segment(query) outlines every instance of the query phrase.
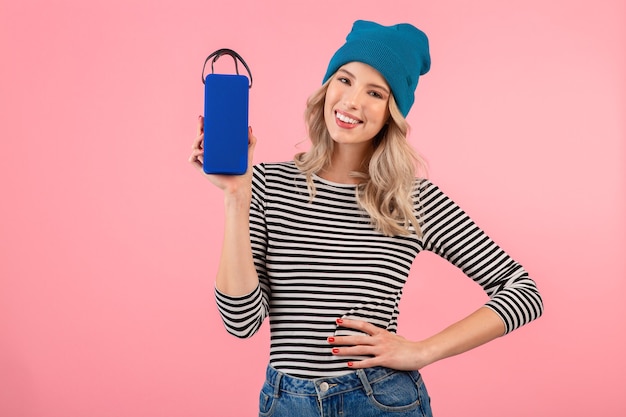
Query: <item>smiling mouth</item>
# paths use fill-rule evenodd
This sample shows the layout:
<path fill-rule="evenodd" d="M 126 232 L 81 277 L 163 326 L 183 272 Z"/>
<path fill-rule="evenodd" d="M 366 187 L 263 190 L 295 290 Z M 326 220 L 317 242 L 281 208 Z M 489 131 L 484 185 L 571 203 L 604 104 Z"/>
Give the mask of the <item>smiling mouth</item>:
<path fill-rule="evenodd" d="M 361 123 L 363 123 L 361 121 L 354 119 L 351 118 L 345 115 L 338 112 L 335 112 L 335 114 L 336 118 L 342 122 L 354 125 Z"/>

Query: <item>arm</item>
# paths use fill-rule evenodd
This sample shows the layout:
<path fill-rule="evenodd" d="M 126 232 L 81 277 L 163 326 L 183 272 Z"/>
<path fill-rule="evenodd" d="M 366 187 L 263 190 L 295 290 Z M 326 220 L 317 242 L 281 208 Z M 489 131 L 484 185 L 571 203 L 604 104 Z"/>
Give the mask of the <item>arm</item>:
<path fill-rule="evenodd" d="M 438 333 L 421 342 L 421 347 L 424 353 L 427 363 L 431 363 L 452 356 L 463 353 L 501 336 L 505 333 L 505 326 L 501 318 L 492 310 L 486 307 L 482 307 L 465 318 L 455 323 Z"/>
<path fill-rule="evenodd" d="M 249 337 L 256 332 L 267 314 L 268 286 L 260 284 L 259 275 L 264 276 L 264 261 L 265 244 L 264 233 L 258 225 L 263 223 L 259 202 L 253 199 L 253 167 L 252 160 L 256 139 L 249 128 L 248 171 L 243 175 L 206 175 L 202 169 L 203 159 L 203 118 L 199 116 L 198 127 L 198 136 L 194 142 L 189 160 L 203 175 L 224 192 L 225 223 L 221 255 L 216 278 L 215 293 L 217 304 L 225 326 L 228 332 L 238 337 Z M 251 236 L 252 217 L 256 219 L 255 233 Z"/>
<path fill-rule="evenodd" d="M 367 336 L 345 336 L 329 338 L 329 343 L 336 345 L 348 345 L 350 347 L 334 348 L 333 353 L 338 356 L 345 355 L 350 356 L 371 355 L 372 358 L 356 362 L 349 362 L 348 365 L 354 369 L 381 366 L 402 370 L 411 370 L 420 369 L 439 360 L 466 352 L 503 335 L 505 328 L 503 321 L 495 312 L 488 308 L 482 307 L 469 316 L 457 322 L 438 333 L 422 341 L 410 341 L 398 335 L 377 327 L 365 321 L 343 319 L 337 323 L 344 327 L 355 329 L 367 334 Z"/>
<path fill-rule="evenodd" d="M 216 289 L 223 293 L 232 296 L 242 296 L 250 293 L 258 286 L 259 281 L 253 260 L 249 227 L 249 216 L 251 197 L 249 189 L 244 189 L 226 193 L 224 198 L 225 212 L 225 221 L 221 255 L 216 280 Z"/>
<path fill-rule="evenodd" d="M 431 183 L 424 182 L 420 191 L 421 219 L 423 223 L 423 247 L 438 254 L 459 268 L 482 287 L 491 299 L 486 304 L 470 315 L 425 340 L 413 342 L 365 322 L 344 319 L 340 325 L 364 332 L 368 336 L 353 336 L 329 338 L 331 344 L 351 346 L 344 348 L 334 348 L 333 353 L 337 355 L 372 355 L 372 358 L 350 364 L 354 368 L 385 366 L 406 370 L 420 368 L 441 359 L 465 352 L 511 331 L 539 317 L 543 310 L 543 304 L 536 286 L 524 269 L 501 249 L 453 202 Z"/>
<path fill-rule="evenodd" d="M 543 303 L 535 283 L 528 275 L 525 269 L 496 244 L 483 230 L 478 227 L 466 213 L 437 187 L 425 180 L 420 187 L 420 201 L 422 212 L 424 249 L 434 252 L 460 269 L 470 278 L 481 286 L 490 299 L 485 305 L 499 316 L 505 325 L 504 335 L 538 318 L 543 313 Z"/>

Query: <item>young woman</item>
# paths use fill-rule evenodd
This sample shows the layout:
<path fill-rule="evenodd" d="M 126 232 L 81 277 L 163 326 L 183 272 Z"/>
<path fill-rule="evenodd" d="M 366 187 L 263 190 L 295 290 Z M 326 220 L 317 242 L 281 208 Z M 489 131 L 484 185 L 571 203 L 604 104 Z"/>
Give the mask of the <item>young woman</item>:
<path fill-rule="evenodd" d="M 322 87 L 309 98 L 305 115 L 312 147 L 289 162 L 254 165 L 242 176 L 206 175 L 210 181 L 224 191 L 225 230 L 215 292 L 217 303 L 227 330 L 237 337 L 251 337 L 269 315 L 271 336 L 270 361 L 260 397 L 260 416 L 432 416 L 429 397 L 418 370 L 436 361 L 470 350 L 540 317 L 543 309 L 541 297 L 526 271 L 485 234 L 452 200 L 430 181 L 415 176 L 421 162 L 407 142 L 406 116 L 412 105 L 418 80 L 431 66 L 426 34 L 408 23 L 385 27 L 374 22 L 356 21 L 342 48 L 332 57 Z M 411 341 L 396 334 L 400 296 L 415 256 L 423 250 L 433 251 L 458 267 L 485 290 L 491 299 L 465 318 L 425 340 Z M 202 172 L 203 121 L 201 117 L 190 161 Z M 251 163 L 257 139 L 249 129 L 249 159 Z"/>

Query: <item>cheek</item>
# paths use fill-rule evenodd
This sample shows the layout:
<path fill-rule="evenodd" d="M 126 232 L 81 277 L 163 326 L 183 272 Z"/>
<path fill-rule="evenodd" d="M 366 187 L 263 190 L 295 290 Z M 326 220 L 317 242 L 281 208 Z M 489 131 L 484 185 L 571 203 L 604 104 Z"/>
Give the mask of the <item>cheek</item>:
<path fill-rule="evenodd" d="M 370 116 L 372 120 L 376 122 L 376 124 L 384 125 L 387 121 L 390 116 L 386 104 L 381 104 L 376 106 L 371 109 L 372 110 Z"/>
<path fill-rule="evenodd" d="M 329 88 L 326 93 L 325 96 L 325 101 L 324 105 L 325 109 L 330 109 L 337 103 L 340 98 L 340 94 L 335 90 L 337 89 Z"/>
<path fill-rule="evenodd" d="M 324 118 L 327 124 L 328 122 L 329 124 L 329 120 L 333 118 L 334 118 L 334 113 L 331 105 L 327 99 L 324 104 Z"/>
<path fill-rule="evenodd" d="M 324 104 L 324 112 L 325 114 L 331 111 L 332 107 L 331 100 L 330 102 L 328 95 L 325 99 Z"/>

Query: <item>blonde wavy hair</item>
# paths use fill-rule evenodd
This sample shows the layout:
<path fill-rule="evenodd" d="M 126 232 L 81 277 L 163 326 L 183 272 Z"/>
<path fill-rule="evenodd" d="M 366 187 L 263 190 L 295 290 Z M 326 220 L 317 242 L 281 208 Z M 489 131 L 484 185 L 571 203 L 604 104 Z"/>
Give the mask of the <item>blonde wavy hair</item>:
<path fill-rule="evenodd" d="M 407 140 L 409 125 L 399 110 L 391 94 L 388 105 L 390 116 L 388 122 L 372 141 L 373 150 L 370 159 L 364 162 L 361 171 L 353 172 L 352 176 L 361 180 L 356 189 L 356 198 L 359 205 L 369 214 L 373 227 L 382 234 L 389 236 L 411 235 L 410 225 L 418 236 L 422 236 L 420 224 L 414 206 L 415 177 L 417 172 L 425 176 L 427 171 L 426 161 L 410 146 Z M 305 115 L 308 133 L 312 146 L 308 151 L 297 153 L 294 158 L 295 165 L 305 174 L 311 199 L 315 197 L 315 186 L 311 175 L 320 172 L 331 164 L 334 143 L 326 127 L 324 116 L 324 106 L 329 80 L 307 100 Z"/>

